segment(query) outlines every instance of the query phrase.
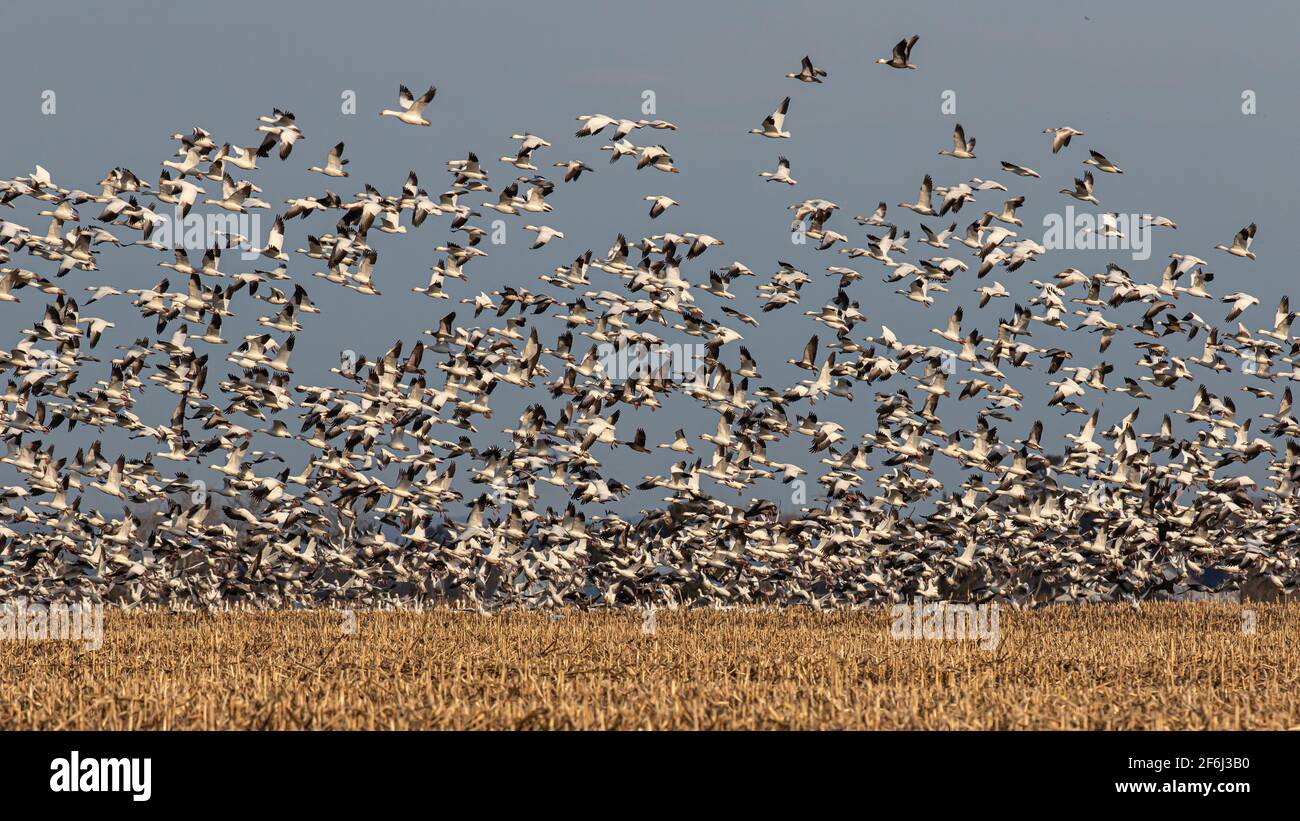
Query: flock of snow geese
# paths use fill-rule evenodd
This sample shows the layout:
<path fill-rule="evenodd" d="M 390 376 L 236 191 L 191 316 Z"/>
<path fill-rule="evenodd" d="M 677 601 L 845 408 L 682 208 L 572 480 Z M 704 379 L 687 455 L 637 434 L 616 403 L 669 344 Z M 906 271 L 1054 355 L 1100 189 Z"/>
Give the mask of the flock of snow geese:
<path fill-rule="evenodd" d="M 1094 274 L 1070 268 L 1045 281 L 1007 318 L 954 311 L 933 338 L 902 342 L 887 326 L 871 337 L 853 290 L 870 275 L 840 263 L 827 266 L 835 298 L 803 315 L 823 326 L 788 363 L 810 374 L 793 385 L 767 386 L 740 330 L 759 321 L 731 305 L 751 267 L 719 257 L 723 240 L 698 231 L 616 239 L 603 257 L 588 250 L 540 279 L 538 290 L 506 285 L 459 300 L 500 327 L 465 324 L 467 309 L 449 311 L 419 337 L 333 367 L 324 384 L 306 384 L 290 365 L 296 336 L 319 312 L 305 285 L 379 296 L 379 253 L 371 238 L 447 222 L 430 278 L 410 291 L 446 301 L 449 281 L 473 279 L 488 210 L 520 221 L 538 249 L 567 239 L 544 222 L 556 184 L 538 172 L 552 166 L 578 191 L 593 168 L 581 160 L 539 161 L 550 141 L 519 133 L 501 185 L 474 153 L 447 162 L 447 190 L 431 196 L 412 172 L 398 192 L 290 197 L 251 265 L 222 252 L 254 240 L 226 233 L 207 238 L 200 263 L 156 236 L 166 211 L 273 209 L 249 175 L 274 153 L 287 163 L 303 133 L 292 112 L 259 117 L 256 148 L 223 143 L 203 128 L 173 135 L 179 146 L 154 187 L 124 166 L 110 170 L 95 193 L 61 187 L 47 169 L 0 182 L 0 205 L 31 205 L 50 222 L 44 234 L 0 218 L 0 326 L 22 338 L 0 354 L 2 469 L 19 483 L 0 486 L 0 591 L 179 607 L 445 603 L 468 608 L 659 605 L 837 607 L 925 598 L 971 601 L 1133 601 L 1263 584 L 1284 595 L 1295 590 L 1300 427 L 1287 383 L 1300 378 L 1287 298 L 1267 329 L 1229 326 L 1259 300 L 1242 291 L 1218 297 L 1231 306 L 1222 328 L 1208 319 L 1213 276 L 1192 253 L 1172 254 L 1162 273 L 1134 275 L 1113 262 Z M 911 232 L 887 220 L 888 204 L 831 228 L 840 206 L 820 197 L 794 202 L 791 228 L 846 263 L 878 266 L 902 298 L 925 307 L 962 281 L 980 295 L 979 313 L 1013 294 L 1001 281 L 1048 252 L 1015 232 L 1025 197 L 990 179 L 939 186 L 926 174 L 915 201 L 897 205 L 923 218 L 958 214 L 978 196 L 1009 197 L 961 230 L 920 225 L 926 250 L 906 262 Z M 609 168 L 678 173 L 668 148 L 637 137 L 678 128 L 667 121 L 580 115 L 576 138 L 604 135 Z M 707 432 L 656 443 L 618 419 L 672 398 L 717 415 Z M 596 346 L 624 350 L 696 339 L 703 354 L 693 372 L 611 372 Z M 96 281 L 106 251 L 129 245 L 150 248 L 170 271 L 153 286 L 123 290 Z M 755 291 L 764 313 L 796 307 L 813 275 L 783 261 Z M 106 354 L 97 344 L 114 323 L 93 315 L 93 303 L 128 302 L 151 332 Z M 769 499 L 805 485 L 805 469 L 769 456 L 769 445 L 802 438 L 821 465 L 804 502 L 786 509 Z M 613 447 L 681 457 L 665 475 L 617 478 L 600 461 Z M 1196 374 L 1239 369 L 1244 390 L 1277 410 L 1239 419 L 1232 396 L 1212 395 Z M 474 441 L 502 384 L 531 403 L 513 426 L 485 425 L 495 444 Z M 134 443 L 114 456 L 97 440 L 71 454 L 57 450 L 57 433 L 117 428 Z M 429 126 L 437 89 L 416 96 L 403 85 L 397 107 L 380 113 L 402 125 Z M 1087 172 L 1060 193 L 1098 205 L 1094 175 L 1124 172 L 1099 151 L 1088 151 Z M 1186 387 L 1191 404 L 1145 429 L 1138 424 L 1141 401 Z M 1141 378 L 1108 381 L 1107 349 L 1118 339 L 1133 343 Z M 1018 381 L 1038 378 L 1055 389 L 1045 409 L 1023 415 Z M 840 425 L 826 411 L 871 390 L 876 412 Z M 789 140 L 790 96 L 750 134 Z M 240 308 L 259 314 L 260 332 L 227 341 L 222 327 Z M 1039 415 L 1076 414 L 1078 429 L 1053 448 Z M 941 163 L 975 158 L 976 140 L 958 124 Z M 982 404 L 972 429 L 945 429 L 942 407 Z M 147 390 L 175 407 L 169 419 L 142 419 L 134 409 Z M 914 71 L 912 35 L 875 63 Z M 343 142 L 308 172 L 346 179 Z M 1252 261 L 1253 223 L 1216 250 Z M 1035 329 L 1077 332 L 1074 350 L 1035 344 Z M 1047 127 L 1057 164 L 1084 132 Z M 944 487 L 931 470 L 937 455 L 966 473 L 959 487 Z M 831 80 L 808 56 L 788 78 L 807 85 Z M 334 221 L 290 254 L 290 226 Z M 1102 425 L 1100 401 L 1122 393 L 1131 409 Z M 783 155 L 763 179 L 795 187 L 791 162 Z M 663 500 L 630 516 L 624 498 L 639 489 Z M 293 465 L 273 448 L 294 439 L 310 457 Z M 1040 172 L 1003 160 L 1000 168 L 1032 187 Z M 655 220 L 678 204 L 668 196 L 645 195 Z M 569 496 L 562 510 L 541 506 L 539 492 Z M 556 339 L 539 335 L 543 314 L 561 330 Z M 195 479 L 207 468 L 223 475 L 209 487 Z M 1177 229 L 1166 217 L 1149 217 L 1150 228 Z M 17 318 L 32 303 L 44 303 L 41 315 Z M 850 232 L 876 231 L 855 247 Z"/>

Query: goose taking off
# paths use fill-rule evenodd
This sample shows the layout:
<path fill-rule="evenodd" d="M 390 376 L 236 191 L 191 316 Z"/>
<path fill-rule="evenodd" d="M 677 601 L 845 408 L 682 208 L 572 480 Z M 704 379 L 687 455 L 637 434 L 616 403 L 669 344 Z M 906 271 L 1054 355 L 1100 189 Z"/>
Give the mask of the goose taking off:
<path fill-rule="evenodd" d="M 883 189 L 868 198 L 842 180 L 817 181 L 856 199 L 851 220 L 826 190 L 793 200 L 784 189 L 744 190 L 762 153 L 700 170 L 676 168 L 669 147 L 638 136 L 675 130 L 666 122 L 593 114 L 578 117 L 581 159 L 538 161 L 550 144 L 522 125 L 482 139 L 510 135 L 490 174 L 476 152 L 445 160 L 445 186 L 415 174 L 362 184 L 361 194 L 293 187 L 302 176 L 266 170 L 277 146 L 283 158 L 303 136 L 291 111 L 258 117 L 262 146 L 217 140 L 201 127 L 174 133 L 154 187 L 117 165 L 92 192 L 62 185 L 44 168 L 0 180 L 0 600 L 15 590 L 119 600 L 124 604 L 220 607 L 237 601 L 277 608 L 436 601 L 483 614 L 504 608 L 811 605 L 821 610 L 897 601 L 901 597 L 1048 602 L 1176 599 L 1190 592 L 1244 588 L 1250 573 L 1292 596 L 1300 587 L 1292 534 L 1300 524 L 1300 423 L 1291 386 L 1300 379 L 1296 316 L 1277 281 L 1259 283 L 1275 312 L 1254 332 L 1241 320 L 1261 299 L 1238 287 L 1221 295 L 1205 261 L 1187 252 L 1129 271 L 1111 260 L 1039 245 L 1037 226 L 1023 216 L 1034 169 L 1001 162 L 1007 184 L 962 173 L 936 184 L 926 173 L 915 202 L 900 203 L 890 223 Z M 430 253 L 426 279 L 396 289 L 447 303 L 433 328 L 391 326 L 403 312 L 357 311 L 355 301 L 383 298 L 381 265 L 401 236 Z M 628 188 L 656 170 L 701 187 L 700 214 L 677 210 L 659 233 L 592 235 L 613 219 L 647 224 Z M 227 222 L 181 242 L 161 231 L 166 205 L 186 214 L 200 202 L 235 214 L 286 204 L 264 233 Z M 577 244 L 528 280 L 489 260 L 503 227 L 533 233 L 534 261 L 560 254 L 567 225 Z M 297 349 L 368 344 L 359 319 L 383 317 L 369 351 L 347 351 L 336 366 L 290 361 Z M 1095 150 L 1065 195 L 1094 205 L 1093 174 L 1122 171 Z M 1137 231 L 1120 211 L 1094 215 L 1087 239 L 1125 239 Z M 739 133 L 746 116 L 719 105 L 721 152 L 755 145 Z M 584 160 L 611 152 L 611 166 L 587 184 L 558 187 L 540 168 L 559 169 L 567 183 L 592 168 Z M 342 142 L 309 171 L 347 178 Z M 403 88 L 401 110 L 381 113 L 426 126 L 420 101 Z M 975 141 L 958 124 L 948 157 L 974 159 Z M 167 268 L 156 283 L 125 286 L 133 265 Z M 1222 251 L 1253 260 L 1254 223 Z M 788 509 L 774 501 L 806 475 L 811 495 Z M 779 139 L 790 99 L 752 133 Z M 761 179 L 795 186 L 786 151 Z M 958 211 L 978 198 L 980 214 L 962 224 L 923 219 Z M 677 205 L 666 195 L 645 195 L 652 221 Z M 806 59 L 789 77 L 809 84 L 827 75 Z M 901 42 L 887 65 L 908 69 L 915 38 Z M 222 475 L 199 502 L 190 476 Z M 336 298 L 314 302 L 303 283 L 320 282 Z M 772 251 L 792 239 L 803 260 L 785 261 Z M 1054 150 L 1080 134 L 1052 128 Z M 417 257 L 393 254 L 394 278 Z M 925 161 L 924 138 L 907 147 L 912 160 Z M 1141 216 L 1142 225 L 1178 226 L 1166 217 Z M 1117 198 L 1141 180 L 1114 180 Z"/>

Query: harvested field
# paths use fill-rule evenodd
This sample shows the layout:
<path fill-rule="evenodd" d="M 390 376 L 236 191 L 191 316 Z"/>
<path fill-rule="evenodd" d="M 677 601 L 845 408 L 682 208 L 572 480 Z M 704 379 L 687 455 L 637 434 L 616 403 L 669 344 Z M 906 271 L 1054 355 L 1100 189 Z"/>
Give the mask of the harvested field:
<path fill-rule="evenodd" d="M 1243 632 L 1243 606 L 1207 602 L 1154 604 L 1141 607 L 1063 606 L 1024 612 L 1001 608 L 997 649 L 984 649 L 975 641 L 894 639 L 890 611 L 819 613 L 800 610 L 745 612 L 702 610 L 656 613 L 654 635 L 645 634 L 641 612 L 509 612 L 490 617 L 449 611 L 356 613 L 354 633 L 344 633 L 345 616 L 337 612 L 227 612 L 210 615 L 107 612 L 103 648 L 91 652 L 75 641 L 0 641 L 0 726 L 9 729 L 244 729 L 582 728 L 659 729 L 1049 729 L 1280 729 L 1300 726 L 1300 603 L 1255 604 L 1253 635 Z"/>

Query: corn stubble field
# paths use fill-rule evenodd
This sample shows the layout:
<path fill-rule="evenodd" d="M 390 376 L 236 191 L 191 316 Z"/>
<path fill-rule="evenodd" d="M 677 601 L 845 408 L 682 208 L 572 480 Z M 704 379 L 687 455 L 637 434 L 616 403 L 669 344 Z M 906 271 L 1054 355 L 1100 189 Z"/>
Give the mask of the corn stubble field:
<path fill-rule="evenodd" d="M 504 613 L 491 617 L 449 611 L 356 613 L 355 632 L 346 634 L 339 612 L 178 614 L 106 612 L 104 647 L 90 652 L 77 642 L 0 642 L 0 727 L 51 729 L 407 729 L 424 728 L 759 729 L 1297 728 L 1300 718 L 1300 603 L 1255 605 L 1255 635 L 1243 635 L 1241 606 L 1222 603 L 1151 604 L 1141 607 L 1061 606 L 1020 613 L 1002 608 L 998 649 L 984 650 L 974 641 L 893 640 L 888 609 L 864 613 L 659 611 L 654 635 L 644 635 L 639 612 Z"/>

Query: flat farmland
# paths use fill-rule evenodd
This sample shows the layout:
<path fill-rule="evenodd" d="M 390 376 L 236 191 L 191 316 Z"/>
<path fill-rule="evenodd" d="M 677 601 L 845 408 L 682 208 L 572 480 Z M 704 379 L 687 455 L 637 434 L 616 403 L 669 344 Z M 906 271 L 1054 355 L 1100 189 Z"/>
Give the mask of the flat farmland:
<path fill-rule="evenodd" d="M 74 641 L 0 641 L 0 728 L 19 729 L 1284 729 L 1300 727 L 1300 604 L 1185 603 L 1124 606 L 1057 606 L 1028 611 L 1000 610 L 996 648 L 971 640 L 895 638 L 891 611 L 658 611 L 651 622 L 643 611 L 504 612 L 489 616 L 443 610 L 342 613 L 338 611 L 171 613 L 107 611 L 102 647 L 93 651 Z"/>

